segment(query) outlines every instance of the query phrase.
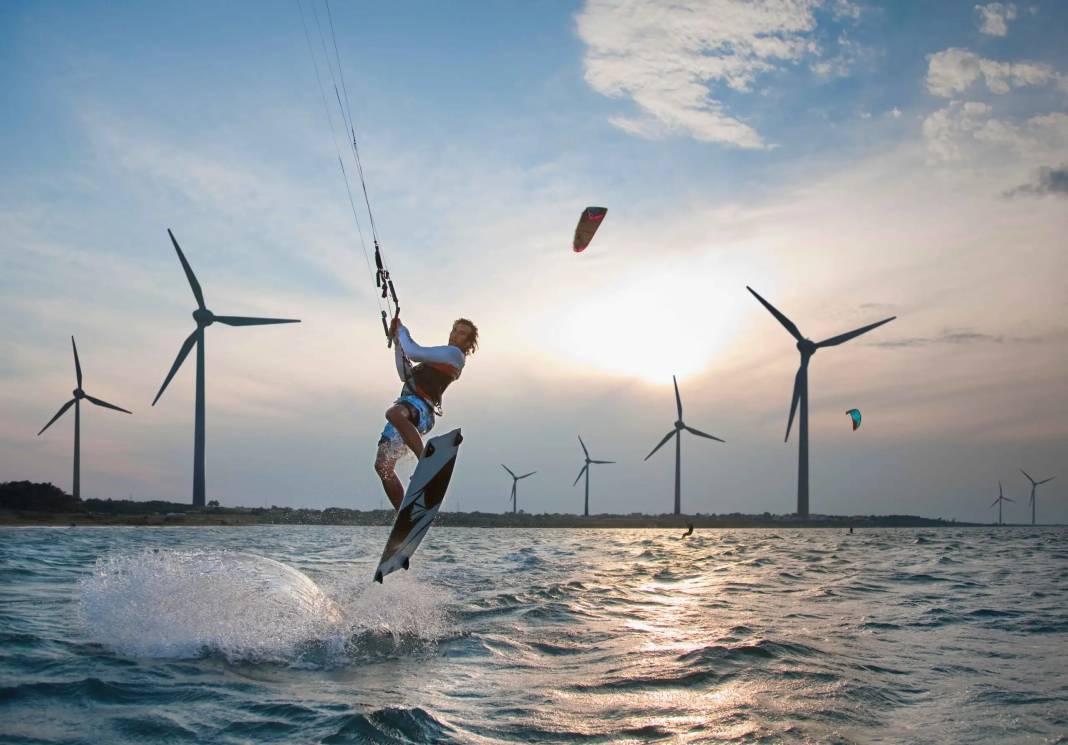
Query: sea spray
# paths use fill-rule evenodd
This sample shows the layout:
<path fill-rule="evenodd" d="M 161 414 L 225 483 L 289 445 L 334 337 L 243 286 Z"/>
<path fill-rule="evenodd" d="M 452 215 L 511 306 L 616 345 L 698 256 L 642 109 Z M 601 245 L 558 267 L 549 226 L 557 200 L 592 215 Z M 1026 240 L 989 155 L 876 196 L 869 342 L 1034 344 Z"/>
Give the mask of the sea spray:
<path fill-rule="evenodd" d="M 452 598 L 447 591 L 421 584 L 417 578 L 403 574 L 385 586 L 372 586 L 363 571 L 346 575 L 324 591 L 307 575 L 279 561 L 243 552 L 155 550 L 106 556 L 97 562 L 91 574 L 81 581 L 81 614 L 89 638 L 124 655 L 152 658 L 193 658 L 218 653 L 229 660 L 323 666 L 349 665 L 354 659 L 430 650 L 438 639 L 448 635 L 447 605 Z"/>
<path fill-rule="evenodd" d="M 370 583 L 364 570 L 344 577 L 329 588 L 329 595 L 335 599 L 349 631 L 348 654 L 355 659 L 397 654 L 407 655 L 431 652 L 438 641 L 455 636 L 455 625 L 450 619 L 448 609 L 454 598 L 446 589 L 426 583 L 417 576 L 409 573 L 394 573 L 382 584 Z"/>
<path fill-rule="evenodd" d="M 278 561 L 246 553 L 222 551 L 181 551 L 161 550 L 107 556 L 98 561 L 91 575 L 81 582 L 82 614 L 90 639 L 129 656 L 187 658 L 219 653 L 230 659 L 277 661 L 293 659 L 307 642 L 342 645 L 345 638 L 342 617 L 335 603 L 306 575 Z"/>

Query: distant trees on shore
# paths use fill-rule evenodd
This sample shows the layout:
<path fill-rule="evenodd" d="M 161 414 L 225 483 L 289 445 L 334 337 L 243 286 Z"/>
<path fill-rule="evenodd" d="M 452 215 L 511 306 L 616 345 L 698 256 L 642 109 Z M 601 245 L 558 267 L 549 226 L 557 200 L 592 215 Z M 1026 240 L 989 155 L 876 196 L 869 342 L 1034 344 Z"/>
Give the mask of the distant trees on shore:
<path fill-rule="evenodd" d="M 163 516 L 167 518 L 188 519 L 190 525 L 199 520 L 208 520 L 205 524 L 217 524 L 220 519 L 238 520 L 242 524 L 364 525 L 390 525 L 394 516 L 393 509 L 361 510 L 333 507 L 324 509 L 281 507 L 221 507 L 216 499 L 208 502 L 206 507 L 193 507 L 189 504 L 157 500 L 146 501 L 101 499 L 77 499 L 50 483 L 14 482 L 0 483 L 0 510 L 58 514 L 80 513 L 94 519 L 126 524 L 137 516 Z M 604 514 L 585 517 L 567 513 L 497 513 L 444 511 L 437 517 L 438 526 L 562 528 L 566 527 L 675 528 L 682 524 L 678 515 L 653 515 L 636 512 L 625 515 Z M 765 513 L 752 515 L 738 513 L 683 516 L 698 528 L 803 527 L 928 527 L 969 524 L 955 521 L 906 515 L 880 515 L 856 516 L 812 515 L 806 519 L 791 515 L 775 515 Z"/>
<path fill-rule="evenodd" d="M 84 512 L 85 508 L 81 500 L 67 493 L 51 483 L 38 483 L 27 481 L 0 482 L 0 509 L 36 511 L 45 512 Z"/>

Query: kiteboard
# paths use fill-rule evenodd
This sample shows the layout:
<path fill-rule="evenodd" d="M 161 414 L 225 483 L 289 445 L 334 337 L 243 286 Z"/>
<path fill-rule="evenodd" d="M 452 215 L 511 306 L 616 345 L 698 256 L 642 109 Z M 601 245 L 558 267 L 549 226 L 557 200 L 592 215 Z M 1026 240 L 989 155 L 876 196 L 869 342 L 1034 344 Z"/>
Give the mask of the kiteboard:
<path fill-rule="evenodd" d="M 428 531 L 440 508 L 451 478 L 462 437 L 460 429 L 456 429 L 448 433 L 431 439 L 427 443 L 411 479 L 374 576 L 375 581 L 381 583 L 385 576 L 399 569 L 407 570 L 412 556 Z"/>

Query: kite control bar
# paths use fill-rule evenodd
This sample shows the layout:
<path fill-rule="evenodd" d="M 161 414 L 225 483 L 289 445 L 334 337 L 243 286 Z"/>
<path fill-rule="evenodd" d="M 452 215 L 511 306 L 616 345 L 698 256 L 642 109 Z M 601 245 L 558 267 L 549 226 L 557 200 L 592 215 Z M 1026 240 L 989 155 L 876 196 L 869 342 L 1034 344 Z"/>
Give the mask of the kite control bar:
<path fill-rule="evenodd" d="M 379 245 L 376 238 L 375 242 L 376 286 L 381 289 L 381 296 L 384 300 L 391 296 L 395 308 L 394 316 L 399 315 L 399 302 L 389 271 L 384 268 Z M 381 310 L 381 318 L 384 332 L 387 338 L 387 346 L 391 348 L 392 344 L 386 310 Z"/>

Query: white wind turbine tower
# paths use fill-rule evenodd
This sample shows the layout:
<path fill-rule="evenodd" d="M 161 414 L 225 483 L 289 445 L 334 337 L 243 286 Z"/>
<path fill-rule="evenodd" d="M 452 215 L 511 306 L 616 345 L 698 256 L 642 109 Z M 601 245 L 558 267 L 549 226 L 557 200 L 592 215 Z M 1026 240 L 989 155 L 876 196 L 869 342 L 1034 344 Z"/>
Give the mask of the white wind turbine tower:
<path fill-rule="evenodd" d="M 992 507 L 996 505 L 998 506 L 998 526 L 1003 525 L 1002 512 L 1002 502 L 1015 502 L 1010 498 L 1004 497 L 1002 489 L 1002 484 L 999 480 L 999 497 L 990 506 Z"/>
<path fill-rule="evenodd" d="M 1032 513 L 1032 525 L 1036 525 L 1036 487 L 1053 480 L 1056 477 L 1051 477 L 1038 481 L 1032 478 L 1027 472 L 1022 469 L 1019 469 L 1031 483 L 1030 502 Z"/>
<path fill-rule="evenodd" d="M 681 434 L 683 430 L 695 435 L 720 442 L 725 442 L 724 440 L 691 427 L 684 423 L 682 405 L 676 378 L 673 375 L 673 380 L 677 409 L 677 418 L 673 430 L 669 431 L 653 450 L 643 460 L 647 460 L 673 436 L 675 440 L 675 474 L 674 515 L 681 515 L 681 488 L 680 484 L 681 470 Z"/>
<path fill-rule="evenodd" d="M 788 440 L 795 413 L 800 403 L 800 422 L 797 513 L 801 518 L 807 518 L 809 514 L 808 429 L 808 367 L 811 357 L 819 349 L 838 345 L 874 329 L 896 318 L 891 317 L 863 327 L 817 342 L 804 338 L 796 325 L 747 285 L 747 288 L 756 298 L 784 327 L 795 338 L 800 355 L 800 365 L 795 379 L 786 434 L 784 441 Z"/>
<path fill-rule="evenodd" d="M 167 230 L 198 305 L 192 315 L 196 323 L 196 328 L 186 339 L 152 404 L 154 406 L 194 346 L 197 348 L 196 367 L 193 500 L 193 506 L 205 507 L 205 328 L 216 322 L 231 326 L 246 326 L 291 323 L 299 323 L 296 319 L 259 318 L 216 315 L 206 307 L 202 290 L 191 268 L 172 233 Z"/>
<path fill-rule="evenodd" d="M 517 514 L 517 481 L 523 479 L 535 474 L 536 471 L 527 473 L 520 476 L 518 476 L 503 464 L 500 465 L 506 470 L 513 479 L 513 483 L 510 497 L 513 503 L 513 514 Z"/>
<path fill-rule="evenodd" d="M 71 336 L 75 366 L 77 387 L 73 391 L 73 398 L 64 404 L 46 425 L 38 433 L 38 437 L 73 405 L 75 409 L 73 479 L 72 493 L 75 499 L 80 499 L 80 403 L 83 398 L 96 405 L 130 414 L 133 413 L 127 410 L 86 394 L 82 387 L 83 377 L 74 337 Z"/>
<path fill-rule="evenodd" d="M 589 476 L 591 464 L 611 464 L 615 463 L 614 461 L 596 460 L 590 459 L 588 451 L 580 435 L 578 438 L 583 450 L 585 459 L 585 463 L 572 485 L 575 486 L 585 473 L 585 491 L 584 516 L 589 517 Z"/>

